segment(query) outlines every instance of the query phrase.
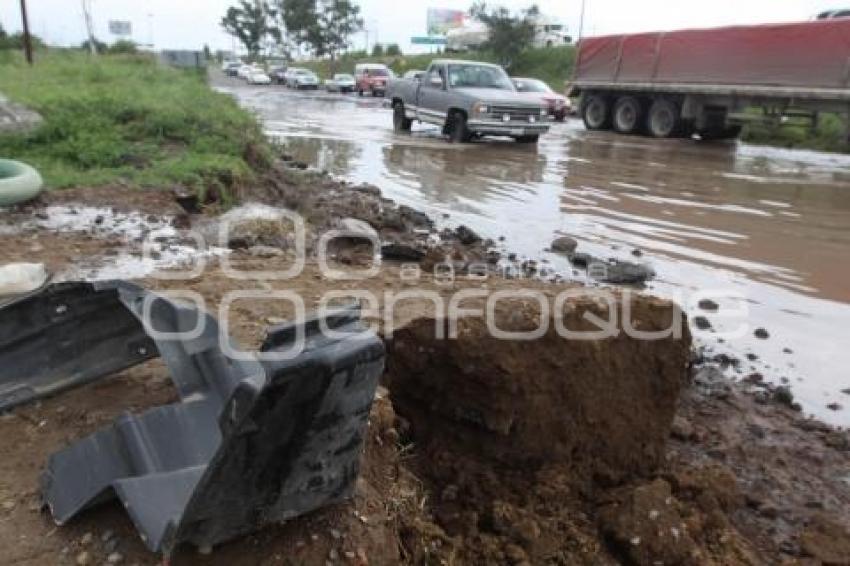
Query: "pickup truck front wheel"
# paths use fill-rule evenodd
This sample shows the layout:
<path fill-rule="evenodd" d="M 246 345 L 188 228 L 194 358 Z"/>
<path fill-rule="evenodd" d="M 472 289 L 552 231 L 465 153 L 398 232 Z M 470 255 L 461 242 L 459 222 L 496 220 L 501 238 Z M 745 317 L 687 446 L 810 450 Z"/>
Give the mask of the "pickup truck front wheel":
<path fill-rule="evenodd" d="M 400 101 L 393 106 L 393 119 L 394 131 L 399 133 L 404 132 L 411 132 L 412 120 L 406 117 L 404 106 Z"/>
<path fill-rule="evenodd" d="M 459 112 L 454 112 L 449 117 L 447 125 L 448 134 L 451 142 L 454 143 L 465 143 L 470 141 L 472 137 L 467 125 L 467 119 L 465 115 Z"/>

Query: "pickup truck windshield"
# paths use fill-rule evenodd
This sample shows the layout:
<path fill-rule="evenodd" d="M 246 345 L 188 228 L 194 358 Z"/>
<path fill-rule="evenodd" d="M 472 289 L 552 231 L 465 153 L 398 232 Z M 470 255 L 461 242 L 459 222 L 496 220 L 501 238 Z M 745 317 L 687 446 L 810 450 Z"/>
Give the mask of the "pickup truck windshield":
<path fill-rule="evenodd" d="M 474 88 L 489 88 L 509 90 L 515 90 L 511 80 L 503 70 L 497 67 L 471 64 L 452 64 L 448 66 L 449 84 L 451 88 L 473 87 Z"/>
<path fill-rule="evenodd" d="M 514 83 L 518 92 L 552 93 L 551 88 L 541 81 L 535 80 L 515 80 Z"/>
<path fill-rule="evenodd" d="M 384 69 L 368 69 L 364 72 L 367 76 L 378 77 L 385 77 L 389 75 L 388 70 Z"/>

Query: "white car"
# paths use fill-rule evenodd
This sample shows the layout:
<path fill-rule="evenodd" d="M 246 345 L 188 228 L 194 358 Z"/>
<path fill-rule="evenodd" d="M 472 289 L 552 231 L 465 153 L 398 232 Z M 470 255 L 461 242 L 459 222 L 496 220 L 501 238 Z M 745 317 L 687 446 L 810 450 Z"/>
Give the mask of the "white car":
<path fill-rule="evenodd" d="M 354 91 L 355 87 L 355 80 L 353 76 L 349 74 L 335 74 L 333 78 L 325 81 L 325 87 L 328 92 L 332 92 L 349 93 Z"/>
<path fill-rule="evenodd" d="M 287 80 L 287 86 L 300 90 L 301 89 L 312 89 L 314 90 L 319 88 L 319 80 L 315 73 L 307 69 L 300 69 L 292 69 Z"/>
<path fill-rule="evenodd" d="M 246 80 L 251 72 L 253 72 L 254 68 L 252 65 L 242 64 L 237 71 L 237 77 L 241 79 Z"/>
<path fill-rule="evenodd" d="M 255 69 L 247 76 L 247 83 L 254 85 L 270 85 L 272 81 L 270 77 L 263 71 L 259 69 Z"/>

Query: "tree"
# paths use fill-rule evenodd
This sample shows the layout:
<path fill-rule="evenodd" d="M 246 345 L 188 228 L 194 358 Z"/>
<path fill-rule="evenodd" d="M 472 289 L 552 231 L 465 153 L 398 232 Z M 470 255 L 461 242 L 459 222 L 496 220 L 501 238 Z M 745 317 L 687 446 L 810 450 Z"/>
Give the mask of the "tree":
<path fill-rule="evenodd" d="M 107 44 L 95 38 L 94 41 L 94 51 L 97 53 L 105 53 L 108 48 Z M 86 40 L 80 44 L 80 49 L 86 51 L 90 51 L 90 40 Z"/>
<path fill-rule="evenodd" d="M 268 2 L 264 0 L 256 0 L 252 2 L 245 0 L 240 0 L 239 6 L 230 7 L 221 21 L 221 25 L 225 32 L 237 38 L 243 45 L 252 57 L 257 57 L 267 41 L 272 41 L 280 44 L 282 37 L 278 22 L 279 12 L 271 8 Z"/>
<path fill-rule="evenodd" d="M 387 45 L 386 50 L 386 55 L 391 56 L 400 56 L 402 53 L 399 45 L 394 43 Z"/>
<path fill-rule="evenodd" d="M 382 57 L 384 54 L 384 46 L 381 44 L 377 43 L 373 46 L 371 56 L 374 57 Z"/>
<path fill-rule="evenodd" d="M 517 14 L 512 14 L 507 8 L 490 8 L 484 0 L 477 0 L 470 10 L 470 16 L 479 20 L 488 26 L 490 32 L 489 39 L 482 47 L 492 52 L 500 64 L 508 68 L 515 60 L 518 55 L 532 45 L 535 35 L 534 19 L 540 14 L 539 9 L 535 4 Z"/>
<path fill-rule="evenodd" d="M 287 33 L 292 40 L 299 44 L 307 45 L 317 57 L 328 56 L 333 62 L 340 52 L 350 46 L 351 36 L 362 29 L 363 21 L 360 15 L 360 8 L 350 0 L 278 0 L 278 4 Z"/>

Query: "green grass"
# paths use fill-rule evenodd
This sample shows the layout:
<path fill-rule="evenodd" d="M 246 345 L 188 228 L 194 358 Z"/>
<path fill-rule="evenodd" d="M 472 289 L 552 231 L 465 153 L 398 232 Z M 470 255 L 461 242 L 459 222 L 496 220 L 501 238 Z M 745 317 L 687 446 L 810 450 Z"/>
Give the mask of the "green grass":
<path fill-rule="evenodd" d="M 533 77 L 543 80 L 558 92 L 563 92 L 565 83 L 572 74 L 575 57 L 575 49 L 572 45 L 552 48 L 529 49 L 522 53 L 508 70 L 512 76 Z M 306 62 L 302 65 L 309 68 L 323 78 L 327 78 L 335 72 L 344 72 L 353 73 L 355 64 L 366 62 L 377 62 L 386 64 L 400 75 L 409 70 L 417 69 L 422 70 L 426 69 L 432 60 L 436 58 L 467 59 L 494 63 L 495 59 L 491 53 L 483 51 L 457 54 L 427 54 L 373 57 L 364 57 L 362 53 L 352 55 L 345 55 L 336 61 L 333 69 L 330 61 L 326 59 Z"/>
<path fill-rule="evenodd" d="M 742 139 L 750 143 L 771 145 L 780 147 L 809 149 L 825 151 L 850 153 L 850 144 L 847 139 L 847 117 L 836 114 L 826 114 L 821 114 L 817 127 L 812 129 L 810 123 L 798 120 L 780 125 L 773 125 L 756 122 L 746 125 L 742 134 Z"/>
<path fill-rule="evenodd" d="M 256 119 L 238 106 L 231 97 L 210 90 L 203 74 L 164 67 L 146 55 L 103 55 L 93 59 L 76 50 L 53 50 L 40 54 L 34 67 L 28 68 L 19 56 L 0 55 L 0 93 L 41 113 L 46 122 L 30 135 L 0 135 L 0 155 L 28 162 L 38 168 L 51 188 L 108 185 L 119 180 L 145 187 L 171 187 L 178 184 L 202 190 L 212 187 L 226 190 L 236 184 L 251 182 L 255 167 L 267 158 L 267 145 Z"/>

